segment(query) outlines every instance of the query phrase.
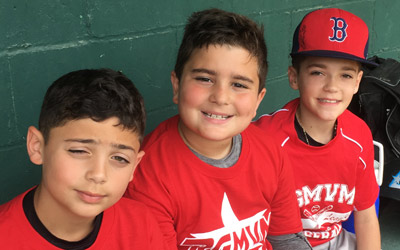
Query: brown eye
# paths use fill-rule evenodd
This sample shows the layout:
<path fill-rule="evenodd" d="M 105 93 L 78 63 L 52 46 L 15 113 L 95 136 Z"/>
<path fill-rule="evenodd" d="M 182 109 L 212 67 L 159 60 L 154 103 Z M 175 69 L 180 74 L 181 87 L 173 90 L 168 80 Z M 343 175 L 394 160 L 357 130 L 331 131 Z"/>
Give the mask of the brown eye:
<path fill-rule="evenodd" d="M 130 162 L 124 158 L 120 156 L 114 156 L 111 158 L 117 161 L 123 163 L 125 163 L 129 164 Z"/>
<path fill-rule="evenodd" d="M 233 83 L 233 86 L 237 88 L 243 88 L 247 89 L 248 87 L 247 86 L 240 83 Z"/>
<path fill-rule="evenodd" d="M 68 152 L 75 154 L 83 154 L 88 153 L 86 151 L 82 150 L 73 149 L 69 149 Z"/>
<path fill-rule="evenodd" d="M 195 79 L 198 81 L 207 82 L 211 82 L 211 80 L 209 78 L 205 77 L 196 77 Z"/>
<path fill-rule="evenodd" d="M 312 70 L 311 75 L 313 75 L 317 76 L 322 75 L 322 72 L 317 71 L 313 71 Z"/>
<path fill-rule="evenodd" d="M 344 74 L 343 77 L 348 79 L 352 79 L 353 77 L 353 76 L 348 74 Z"/>

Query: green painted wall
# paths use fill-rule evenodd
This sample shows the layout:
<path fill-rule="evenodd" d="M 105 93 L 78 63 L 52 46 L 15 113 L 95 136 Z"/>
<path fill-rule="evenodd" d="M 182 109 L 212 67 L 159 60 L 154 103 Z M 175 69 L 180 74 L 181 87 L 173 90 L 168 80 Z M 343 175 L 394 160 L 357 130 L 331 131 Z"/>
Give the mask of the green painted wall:
<path fill-rule="evenodd" d="M 400 1 L 394 0 L 242 0 L 215 0 L 190 1 L 186 0 L 165 1 L 109 0 L 10 0 L 0 0 L 0 175 L 0 205 L 38 182 L 40 178 L 41 168 L 30 163 L 26 153 L 25 144 L 26 131 L 29 125 L 37 125 L 40 106 L 46 89 L 56 78 L 70 71 L 85 68 L 109 67 L 123 72 L 132 79 L 144 96 L 148 113 L 148 125 L 147 132 L 151 131 L 158 123 L 177 112 L 172 100 L 171 87 L 169 77 L 172 70 L 186 19 L 191 12 L 211 7 L 216 7 L 246 15 L 264 25 L 269 54 L 270 69 L 267 81 L 267 94 L 257 114 L 273 111 L 298 94 L 288 87 L 286 74 L 293 31 L 300 20 L 308 11 L 323 7 L 339 7 L 350 11 L 362 17 L 370 27 L 370 54 L 400 59 L 400 28 L 398 18 L 400 7 Z"/>

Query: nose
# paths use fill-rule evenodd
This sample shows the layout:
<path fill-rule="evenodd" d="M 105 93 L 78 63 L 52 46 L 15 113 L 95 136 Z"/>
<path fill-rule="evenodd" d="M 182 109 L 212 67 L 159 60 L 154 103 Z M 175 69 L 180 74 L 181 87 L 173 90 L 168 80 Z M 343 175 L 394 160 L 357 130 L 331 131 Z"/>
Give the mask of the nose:
<path fill-rule="evenodd" d="M 228 87 L 223 85 L 224 84 L 215 84 L 212 89 L 212 92 L 210 96 L 210 101 L 219 105 L 225 105 L 229 103 L 230 99 L 230 94 L 229 89 Z"/>
<path fill-rule="evenodd" d="M 101 160 L 96 160 L 98 161 L 93 161 L 88 167 L 86 174 L 86 179 L 97 184 L 102 184 L 106 182 L 107 180 L 107 161 Z"/>
<path fill-rule="evenodd" d="M 336 80 L 332 77 L 327 77 L 327 78 L 324 84 L 324 90 L 328 92 L 335 92 L 339 89 L 338 88 L 337 80 Z"/>

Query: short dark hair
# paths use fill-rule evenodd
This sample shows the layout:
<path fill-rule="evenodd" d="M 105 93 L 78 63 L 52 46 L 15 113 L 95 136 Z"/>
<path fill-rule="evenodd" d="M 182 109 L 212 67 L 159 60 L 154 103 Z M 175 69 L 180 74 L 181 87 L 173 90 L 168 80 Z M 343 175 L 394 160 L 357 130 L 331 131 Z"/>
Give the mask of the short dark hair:
<path fill-rule="evenodd" d="M 301 65 L 306 58 L 306 56 L 302 55 L 294 55 L 296 56 L 292 56 L 292 65 L 298 73 L 300 70 Z"/>
<path fill-rule="evenodd" d="M 194 50 L 198 48 L 207 47 L 210 45 L 225 45 L 238 46 L 248 50 L 249 53 L 257 59 L 258 65 L 259 89 L 259 93 L 264 87 L 268 69 L 267 56 L 267 49 L 263 32 L 263 25 L 259 26 L 255 22 L 244 16 L 234 13 L 228 12 L 218 9 L 209 9 L 195 12 L 190 16 L 186 25 L 184 35 L 179 50 L 174 70 L 178 79 L 180 80 L 184 67 Z"/>
<path fill-rule="evenodd" d="M 146 117 L 143 98 L 130 79 L 120 72 L 109 69 L 85 69 L 71 72 L 64 75 L 55 81 L 48 89 L 45 95 L 40 114 L 39 121 L 39 129 L 42 133 L 46 143 L 51 129 L 63 125 L 69 121 L 74 120 L 89 118 L 97 122 L 103 121 L 109 118 L 115 117 L 119 119 L 119 125 L 122 125 L 124 129 L 129 129 L 137 133 L 141 143 L 144 135 L 145 123 Z"/>

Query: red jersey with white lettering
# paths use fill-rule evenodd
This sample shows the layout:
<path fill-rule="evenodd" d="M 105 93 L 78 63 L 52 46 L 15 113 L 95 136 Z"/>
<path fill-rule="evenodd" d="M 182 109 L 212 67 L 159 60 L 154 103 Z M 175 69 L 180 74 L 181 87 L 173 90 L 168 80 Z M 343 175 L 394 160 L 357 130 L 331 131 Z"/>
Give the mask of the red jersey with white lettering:
<path fill-rule="evenodd" d="M 242 148 L 240 156 L 236 164 L 228 168 L 220 168 L 209 165 L 198 158 L 186 145 L 179 134 L 178 129 L 179 116 L 175 116 L 162 123 L 146 138 L 143 149 L 146 153 L 135 172 L 133 180 L 129 185 L 126 195 L 142 202 L 152 209 L 158 220 L 170 249 L 271 249 L 271 245 L 266 239 L 267 234 L 276 235 L 296 233 L 302 230 L 294 189 L 293 175 L 286 156 L 277 145 L 268 140 L 262 140 L 258 138 L 268 138 L 260 129 L 252 125 L 242 132 Z"/>
<path fill-rule="evenodd" d="M 104 211 L 100 229 L 94 243 L 87 249 L 92 250 L 131 249 L 147 249 L 151 250 L 158 249 L 164 249 L 164 241 L 157 222 L 154 217 L 144 205 L 134 201 L 122 197 L 116 204 Z M 33 228 L 25 215 L 23 208 L 23 199 L 30 190 L 16 197 L 12 200 L 0 206 L 0 243 L 1 249 L 17 249 L 21 250 L 40 249 L 53 250 L 60 249 L 49 242 L 44 238 Z"/>
<path fill-rule="evenodd" d="M 320 245 L 332 239 L 340 233 L 342 229 L 341 222 L 347 219 L 353 210 L 363 210 L 373 206 L 379 194 L 379 188 L 376 181 L 373 164 L 374 158 L 372 135 L 366 123 L 346 109 L 337 119 L 337 134 L 328 144 L 317 147 L 308 145 L 299 139 L 295 127 L 295 113 L 299 103 L 299 99 L 295 99 L 287 104 L 281 109 L 270 115 L 264 115 L 254 123 L 268 133 L 274 134 L 282 148 L 286 151 L 291 160 L 296 186 L 296 193 L 301 214 L 304 232 L 312 246 Z"/>

